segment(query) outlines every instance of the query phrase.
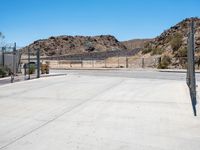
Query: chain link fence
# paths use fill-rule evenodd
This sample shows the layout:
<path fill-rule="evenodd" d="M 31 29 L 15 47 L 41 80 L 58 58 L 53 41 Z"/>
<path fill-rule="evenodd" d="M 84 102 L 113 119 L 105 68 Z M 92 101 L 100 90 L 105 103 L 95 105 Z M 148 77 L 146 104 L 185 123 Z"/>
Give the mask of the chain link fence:
<path fill-rule="evenodd" d="M 6 44 L 5 46 L 0 47 L 0 68 L 5 70 L 9 73 L 7 74 L 16 74 L 19 70 L 20 58 L 21 56 L 19 51 L 17 51 L 16 46 L 16 44 L 14 43 L 10 44 Z"/>
<path fill-rule="evenodd" d="M 67 60 L 65 59 L 49 60 L 44 59 L 40 58 L 44 61 L 48 61 L 51 69 L 63 69 L 88 68 L 156 68 L 158 65 L 159 61 L 159 57 L 150 57 L 146 58 L 132 57 L 109 57 L 111 58 L 103 59 L 91 59 L 86 60 L 82 59 L 76 60 Z"/>
<path fill-rule="evenodd" d="M 176 57 L 170 58 L 170 62 L 167 62 L 167 64 L 165 64 L 164 68 L 160 68 L 160 64 L 164 61 L 163 57 L 159 56 L 151 56 L 146 58 L 142 57 L 112 57 L 105 59 L 100 60 L 94 59 L 86 60 L 82 59 L 78 60 L 73 60 L 59 59 L 55 60 L 43 59 L 41 60 L 49 62 L 50 68 L 55 69 L 71 69 L 86 68 L 84 69 L 91 68 L 131 68 L 135 69 L 144 68 L 166 69 L 187 69 L 187 57 Z M 200 69 L 200 57 L 196 56 L 195 59 L 195 67 L 196 69 Z"/>
<path fill-rule="evenodd" d="M 49 58 L 49 56 L 47 60 L 45 57 L 41 57 L 41 62 L 48 62 L 51 69 L 82 69 L 103 68 L 131 68 L 136 69 L 145 68 L 166 69 L 187 69 L 187 57 L 176 57 L 170 58 L 170 62 L 164 62 L 165 64 L 164 68 L 160 67 L 160 64 L 163 63 L 164 59 L 162 56 L 151 56 L 147 57 L 127 56 L 119 57 L 121 56 L 118 57 L 111 57 L 104 59 L 98 59 L 94 58 L 86 59 L 82 58 L 76 59 L 67 59 L 64 57 L 59 57 L 52 59 Z M 200 69 L 200 57 L 196 55 L 195 60 L 195 67 L 196 69 Z M 32 62 L 36 62 L 36 60 L 37 60 L 35 56 L 31 56 L 30 61 Z M 25 57 L 22 59 L 22 63 L 28 63 L 28 59 L 29 58 Z"/>

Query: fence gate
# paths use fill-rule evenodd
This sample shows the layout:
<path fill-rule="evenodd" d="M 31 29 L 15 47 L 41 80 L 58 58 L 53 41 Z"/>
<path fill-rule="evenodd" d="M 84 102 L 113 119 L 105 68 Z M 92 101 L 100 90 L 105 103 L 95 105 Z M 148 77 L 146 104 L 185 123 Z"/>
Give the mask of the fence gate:
<path fill-rule="evenodd" d="M 12 43 L 14 44 L 7 44 L 4 46 L 0 47 L 0 66 L 1 66 L 10 70 L 10 72 L 14 73 L 15 75 L 18 71 L 20 60 L 21 55 L 19 51 L 17 51 L 16 47 L 16 43 Z"/>

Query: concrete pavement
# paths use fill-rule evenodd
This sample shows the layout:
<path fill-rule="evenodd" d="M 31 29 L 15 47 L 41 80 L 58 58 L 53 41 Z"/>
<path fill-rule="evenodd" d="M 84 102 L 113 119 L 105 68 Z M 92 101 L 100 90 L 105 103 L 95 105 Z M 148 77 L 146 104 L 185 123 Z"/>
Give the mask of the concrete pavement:
<path fill-rule="evenodd" d="M 50 72 L 57 73 L 63 73 L 75 75 L 82 75 L 95 76 L 99 76 L 116 77 L 123 77 L 130 78 L 147 79 L 154 79 L 171 80 L 177 80 L 186 81 L 186 72 L 161 72 L 157 70 L 147 69 L 134 70 L 132 69 L 115 69 L 108 70 L 110 69 L 106 69 L 102 70 L 53 70 Z M 196 77 L 197 81 L 200 81 L 200 74 L 198 73 L 197 72 Z"/>
<path fill-rule="evenodd" d="M 52 77 L 6 85 L 0 87 L 0 149 L 11 150 L 75 150 L 77 149 L 86 150 L 90 149 L 95 150 L 167 150 L 199 150 L 200 144 L 200 122 L 199 117 L 194 117 L 193 114 L 188 89 L 184 81 L 179 81 L 163 79 L 149 79 L 103 76 L 98 76 L 73 74 L 63 77 Z"/>
<path fill-rule="evenodd" d="M 25 76 L 20 74 L 16 76 L 15 75 L 13 82 L 14 83 L 28 80 L 28 75 Z M 65 73 L 52 73 L 48 74 L 42 74 L 41 73 L 40 78 L 56 76 L 64 76 L 67 74 Z M 7 84 L 11 84 L 11 77 L 7 77 L 3 78 L 0 78 L 0 86 Z M 35 74 L 30 76 L 31 80 L 33 79 L 37 79 L 37 75 Z"/>

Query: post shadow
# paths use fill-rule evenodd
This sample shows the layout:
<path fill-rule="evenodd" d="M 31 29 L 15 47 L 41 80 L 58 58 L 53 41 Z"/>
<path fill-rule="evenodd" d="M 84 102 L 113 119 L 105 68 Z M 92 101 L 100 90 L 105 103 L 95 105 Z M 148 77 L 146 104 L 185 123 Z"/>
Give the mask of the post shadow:
<path fill-rule="evenodd" d="M 192 103 L 192 105 L 194 116 L 197 116 L 197 112 L 196 107 L 197 103 L 196 94 L 194 94 L 190 89 L 190 95 Z"/>

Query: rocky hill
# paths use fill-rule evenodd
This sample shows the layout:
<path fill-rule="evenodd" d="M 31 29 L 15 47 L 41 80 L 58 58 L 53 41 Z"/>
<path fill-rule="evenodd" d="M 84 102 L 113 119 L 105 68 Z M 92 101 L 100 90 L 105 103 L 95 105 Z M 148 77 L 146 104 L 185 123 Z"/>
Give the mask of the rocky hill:
<path fill-rule="evenodd" d="M 66 36 L 50 37 L 49 39 L 39 40 L 22 49 L 23 54 L 27 54 L 28 49 L 30 49 L 31 53 L 35 53 L 35 49 L 40 48 L 42 56 L 48 56 L 69 55 L 73 56 L 80 57 L 80 55 L 84 57 L 89 57 L 95 54 L 95 58 L 97 57 L 96 55 L 101 55 L 107 57 L 105 53 L 109 53 L 108 57 L 109 56 L 119 56 L 117 55 L 123 56 L 123 52 L 126 55 L 128 51 L 132 50 L 131 54 L 137 54 L 141 57 L 148 57 L 153 55 L 158 55 L 162 57 L 164 62 L 161 62 L 161 68 L 165 68 L 169 66 L 177 67 L 181 66 L 182 68 L 186 66 L 187 47 L 188 33 L 189 29 L 189 25 L 193 20 L 196 24 L 195 29 L 195 37 L 196 55 L 200 57 L 200 18 L 187 18 L 169 29 L 165 31 L 159 36 L 153 39 L 139 39 L 122 42 L 120 42 L 113 36 L 109 35 L 93 36 L 95 37 L 85 36 Z M 135 47 L 138 50 L 134 51 Z"/>
<path fill-rule="evenodd" d="M 31 53 L 35 53 L 35 49 L 40 48 L 42 57 L 43 56 L 47 56 L 66 55 L 70 55 L 86 53 L 93 52 L 103 52 L 117 50 L 124 50 L 128 49 L 113 36 L 109 35 L 102 35 L 100 36 L 96 36 L 92 37 L 88 36 L 66 36 L 50 37 L 49 39 L 39 40 L 22 49 L 23 54 L 27 54 L 29 48 L 31 52 Z"/>
<path fill-rule="evenodd" d="M 127 48 L 128 50 L 132 50 L 138 48 L 144 48 L 145 43 L 148 42 L 152 41 L 154 39 L 135 39 L 131 40 L 122 42 Z"/>
<path fill-rule="evenodd" d="M 187 43 L 188 37 L 189 25 L 192 21 L 192 19 L 195 23 L 196 24 L 195 28 L 196 50 L 197 55 L 200 51 L 200 18 L 187 18 L 169 29 L 163 32 L 162 34 L 151 41 L 146 43 L 144 47 L 143 54 L 150 53 L 151 53 L 151 55 L 157 55 L 163 54 L 180 57 L 186 57 L 186 53 Z"/>

